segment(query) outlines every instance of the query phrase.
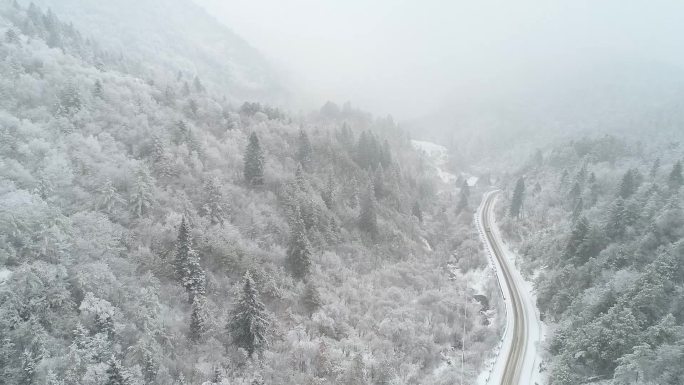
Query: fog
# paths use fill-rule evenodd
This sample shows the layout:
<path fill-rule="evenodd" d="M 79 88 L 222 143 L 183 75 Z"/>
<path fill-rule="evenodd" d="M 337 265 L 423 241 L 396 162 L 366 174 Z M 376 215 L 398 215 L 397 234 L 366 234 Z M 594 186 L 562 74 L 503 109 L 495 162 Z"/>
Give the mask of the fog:
<path fill-rule="evenodd" d="M 378 114 L 390 113 L 401 119 L 412 119 L 429 113 L 450 101 L 482 90 L 500 92 L 525 86 L 528 78 L 562 79 L 565 73 L 598 62 L 619 66 L 625 63 L 647 61 L 656 64 L 680 65 L 682 61 L 681 44 L 683 33 L 679 17 L 684 9 L 684 3 L 673 1 L 563 1 L 477 1 L 427 1 L 379 0 L 371 2 L 358 0 L 337 1 L 296 0 L 284 2 L 276 0 L 196 0 L 212 14 L 264 53 L 278 67 L 283 68 L 303 107 L 318 105 L 327 99 L 347 101 Z"/>

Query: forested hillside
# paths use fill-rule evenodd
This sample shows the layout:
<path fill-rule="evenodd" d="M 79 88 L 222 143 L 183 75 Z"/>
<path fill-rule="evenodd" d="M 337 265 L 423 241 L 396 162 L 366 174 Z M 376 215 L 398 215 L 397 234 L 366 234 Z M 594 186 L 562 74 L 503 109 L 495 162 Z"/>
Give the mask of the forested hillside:
<path fill-rule="evenodd" d="M 538 151 L 525 166 L 508 180 L 509 206 L 500 211 L 503 223 L 511 239 L 518 243 L 524 267 L 534 279 L 541 311 L 552 332 L 548 345 L 550 384 L 560 385 L 598 382 L 608 384 L 684 384 L 684 224 L 684 195 L 682 171 L 682 148 L 675 136 L 670 143 L 645 145 L 612 137 L 599 137 L 560 143 L 557 147 Z"/>
<path fill-rule="evenodd" d="M 440 180 L 391 118 L 376 119 L 356 109 L 328 104 L 319 112 L 298 116 L 260 103 L 231 104 L 212 76 L 180 70 L 138 71 L 131 58 L 104 49 L 52 12 L 10 1 L 0 4 L 0 320 L 0 384 L 96 385 L 145 384 L 448 384 L 461 376 L 454 365 L 466 338 L 465 381 L 472 381 L 497 340 L 496 328 L 501 321 L 472 299 L 474 294 L 496 294 L 490 279 L 475 293 L 470 270 L 485 265 L 471 221 L 478 198 L 438 193 Z M 674 194 L 661 185 L 662 194 Z"/>

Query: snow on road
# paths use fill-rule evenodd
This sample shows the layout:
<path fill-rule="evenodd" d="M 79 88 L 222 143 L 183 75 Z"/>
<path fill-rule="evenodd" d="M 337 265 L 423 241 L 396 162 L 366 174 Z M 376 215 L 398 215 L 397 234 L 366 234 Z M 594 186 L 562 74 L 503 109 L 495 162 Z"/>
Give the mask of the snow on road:
<path fill-rule="evenodd" d="M 526 334 L 528 338 L 524 355 L 523 370 L 519 385 L 532 385 L 544 383 L 543 375 L 540 371 L 541 354 L 540 343 L 544 339 L 545 327 L 541 320 L 536 304 L 536 298 L 532 285 L 523 278 L 515 265 L 516 256 L 503 241 L 494 217 L 493 213 L 483 213 L 485 202 L 491 192 L 486 194 L 476 213 L 476 222 L 483 242 L 487 245 L 486 249 L 490 255 L 490 262 L 497 275 L 505 301 L 506 313 L 506 319 L 504 335 L 498 350 L 478 378 L 478 385 L 500 385 L 506 364 L 506 360 L 512 349 L 514 319 L 508 315 L 513 314 L 512 303 L 503 293 L 508 293 L 508 285 L 498 261 L 492 254 L 492 249 L 485 236 L 484 227 L 480 220 L 483 214 L 490 215 L 489 219 L 492 235 L 504 255 L 508 268 L 514 280 L 514 286 L 518 287 L 520 294 L 527 324 Z"/>

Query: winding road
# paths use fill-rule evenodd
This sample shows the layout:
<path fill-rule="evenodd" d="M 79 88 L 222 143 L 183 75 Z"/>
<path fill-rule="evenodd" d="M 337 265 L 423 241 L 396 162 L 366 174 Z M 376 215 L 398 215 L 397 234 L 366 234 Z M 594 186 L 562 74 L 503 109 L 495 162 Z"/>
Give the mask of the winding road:
<path fill-rule="evenodd" d="M 500 350 L 492 368 L 487 384 L 506 385 L 535 385 L 538 380 L 538 360 L 537 347 L 542 334 L 542 327 L 533 297 L 505 247 L 494 219 L 494 208 L 499 194 L 498 190 L 485 194 L 477 213 L 477 221 L 480 233 L 491 258 L 491 262 L 496 272 L 498 283 L 505 302 L 506 316 L 506 326 Z"/>

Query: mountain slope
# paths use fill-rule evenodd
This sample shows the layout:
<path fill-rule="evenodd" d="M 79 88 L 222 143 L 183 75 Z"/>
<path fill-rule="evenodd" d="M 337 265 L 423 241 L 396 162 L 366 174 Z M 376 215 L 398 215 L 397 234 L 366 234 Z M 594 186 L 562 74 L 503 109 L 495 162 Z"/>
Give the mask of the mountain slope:
<path fill-rule="evenodd" d="M 209 381 L 226 384 L 397 383 L 450 384 L 460 375 L 451 365 L 465 337 L 469 347 L 464 378 L 473 379 L 497 338 L 495 326 L 488 326 L 474 293 L 494 297 L 491 283 L 474 292 L 467 271 L 485 263 L 474 236 L 468 208 L 454 221 L 454 198 L 434 193 L 440 180 L 394 123 L 349 108 L 296 118 L 269 106 L 249 103 L 238 109 L 185 77 L 152 81 L 128 65 L 136 60 L 111 54 L 50 13 L 2 2 L 0 6 L 0 93 L 0 332 L 0 383 L 98 385 L 113 384 L 199 384 Z M 257 320 L 259 336 L 251 335 L 243 319 Z"/>
<path fill-rule="evenodd" d="M 105 1 L 61 0 L 37 0 L 32 2 L 44 9 L 51 9 L 67 22 L 71 22 L 87 36 L 92 36 L 105 48 L 133 60 L 145 77 L 161 69 L 174 74 L 180 70 L 191 77 L 200 76 L 213 91 L 225 93 L 236 101 L 257 100 L 268 102 L 285 102 L 286 93 L 282 81 L 276 71 L 257 51 L 241 38 L 225 27 L 190 0 L 124 0 L 113 2 Z M 20 3 L 27 6 L 31 1 Z"/>

